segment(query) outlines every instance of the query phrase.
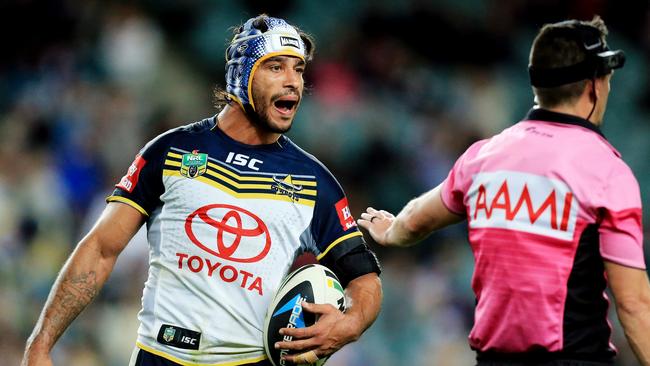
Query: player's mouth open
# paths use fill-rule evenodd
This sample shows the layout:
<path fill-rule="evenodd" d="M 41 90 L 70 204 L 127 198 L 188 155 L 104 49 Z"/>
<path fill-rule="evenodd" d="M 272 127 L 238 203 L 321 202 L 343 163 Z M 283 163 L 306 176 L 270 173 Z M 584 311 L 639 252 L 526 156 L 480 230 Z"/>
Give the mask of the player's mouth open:
<path fill-rule="evenodd" d="M 281 98 L 283 99 L 276 100 L 274 103 L 275 108 L 281 113 L 284 114 L 289 114 L 293 112 L 293 111 L 296 107 L 298 103 L 298 99 L 296 98 Z"/>

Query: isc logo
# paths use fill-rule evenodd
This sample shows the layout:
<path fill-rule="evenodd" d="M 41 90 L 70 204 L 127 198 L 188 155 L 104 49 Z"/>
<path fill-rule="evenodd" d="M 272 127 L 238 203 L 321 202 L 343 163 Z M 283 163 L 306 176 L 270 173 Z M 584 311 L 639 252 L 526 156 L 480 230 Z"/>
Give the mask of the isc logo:
<path fill-rule="evenodd" d="M 236 165 L 242 166 L 246 166 L 251 169 L 257 171 L 260 169 L 255 165 L 264 163 L 263 161 L 256 159 L 252 159 L 248 156 L 243 154 L 236 154 L 230 151 L 226 159 L 226 162 Z"/>
<path fill-rule="evenodd" d="M 186 336 L 182 336 L 180 341 L 183 343 L 189 344 L 192 345 L 196 345 L 196 343 L 197 339 L 195 338 L 190 337 Z"/>
<path fill-rule="evenodd" d="M 578 203 L 573 194 L 565 183 L 561 181 L 531 174 L 507 171 L 499 171 L 490 173 L 481 173 L 476 175 L 467 195 L 467 202 L 470 207 L 469 224 L 471 228 L 502 228 L 528 232 L 564 240 L 572 240 L 578 209 Z"/>

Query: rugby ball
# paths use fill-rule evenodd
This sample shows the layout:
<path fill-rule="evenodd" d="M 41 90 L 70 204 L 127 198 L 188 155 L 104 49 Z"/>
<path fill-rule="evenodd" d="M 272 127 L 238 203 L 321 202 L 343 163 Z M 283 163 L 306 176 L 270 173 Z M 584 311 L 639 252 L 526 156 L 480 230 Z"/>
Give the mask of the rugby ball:
<path fill-rule="evenodd" d="M 269 359 L 274 366 L 285 366 L 289 363 L 281 360 L 281 356 L 290 352 L 289 350 L 275 349 L 274 344 L 279 341 L 292 341 L 292 336 L 281 336 L 279 332 L 280 328 L 300 328 L 312 326 L 317 320 L 317 315 L 302 310 L 302 302 L 321 304 L 330 304 L 342 311 L 346 309 L 344 291 L 336 275 L 330 269 L 318 264 L 310 264 L 301 267 L 287 275 L 280 285 L 269 306 L 266 316 L 263 334 L 265 351 Z M 327 358 L 323 358 L 312 364 L 319 366 L 324 364 Z"/>

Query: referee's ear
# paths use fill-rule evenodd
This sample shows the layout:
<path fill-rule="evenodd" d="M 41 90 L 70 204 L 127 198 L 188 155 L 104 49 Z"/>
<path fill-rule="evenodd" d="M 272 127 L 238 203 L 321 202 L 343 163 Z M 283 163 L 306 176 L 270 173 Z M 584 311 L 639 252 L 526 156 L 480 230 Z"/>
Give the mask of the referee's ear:
<path fill-rule="evenodd" d="M 600 92 L 599 90 L 599 86 L 596 81 L 598 79 L 593 79 L 589 80 L 585 88 L 587 90 L 590 102 L 594 103 L 598 101 Z"/>

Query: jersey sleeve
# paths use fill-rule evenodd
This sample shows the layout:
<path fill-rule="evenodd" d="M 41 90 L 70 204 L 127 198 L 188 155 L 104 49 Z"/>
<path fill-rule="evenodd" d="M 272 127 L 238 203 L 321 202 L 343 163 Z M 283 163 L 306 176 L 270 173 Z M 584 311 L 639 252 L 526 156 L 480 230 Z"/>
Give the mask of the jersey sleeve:
<path fill-rule="evenodd" d="M 642 211 L 639 185 L 631 170 L 625 164 L 620 164 L 613 172 L 605 188 L 600 209 L 601 222 L 599 226 L 601 256 L 605 259 L 623 265 L 636 268 L 645 269 L 643 246 Z"/>
<path fill-rule="evenodd" d="M 136 209 L 145 216 L 149 216 L 154 209 L 161 204 L 160 197 L 164 189 L 162 181 L 162 169 L 166 138 L 163 135 L 151 141 L 142 148 L 135 158 L 125 174 L 115 186 L 115 191 L 105 200 L 108 202 L 121 202 L 129 205 Z"/>
<path fill-rule="evenodd" d="M 323 168 L 323 172 L 319 180 L 318 191 L 311 227 L 311 235 L 313 239 L 313 251 L 318 261 L 335 272 L 344 286 L 351 280 L 361 275 L 373 272 L 380 274 L 379 263 L 374 253 L 368 248 L 362 235 L 350 210 L 347 198 L 342 188 L 330 172 Z"/>
<path fill-rule="evenodd" d="M 319 180 L 318 193 L 311 228 L 315 246 L 314 250 L 318 261 L 327 255 L 336 247 L 344 247 L 361 241 L 363 237 L 357 226 L 356 222 L 350 211 L 347 198 L 339 184 L 331 174 L 327 174 L 324 178 Z"/>
<path fill-rule="evenodd" d="M 476 155 L 481 146 L 485 143 L 486 140 L 482 140 L 469 147 L 457 160 L 450 171 L 446 179 L 442 182 L 441 197 L 444 204 L 451 212 L 463 216 L 466 214 L 466 210 L 464 201 L 465 195 L 472 183 L 472 173 L 468 171 L 467 161 Z"/>

